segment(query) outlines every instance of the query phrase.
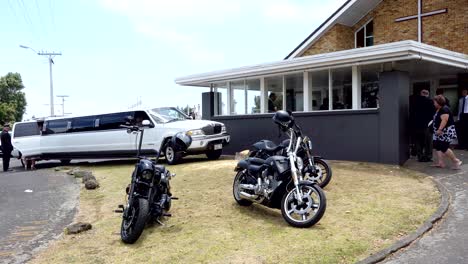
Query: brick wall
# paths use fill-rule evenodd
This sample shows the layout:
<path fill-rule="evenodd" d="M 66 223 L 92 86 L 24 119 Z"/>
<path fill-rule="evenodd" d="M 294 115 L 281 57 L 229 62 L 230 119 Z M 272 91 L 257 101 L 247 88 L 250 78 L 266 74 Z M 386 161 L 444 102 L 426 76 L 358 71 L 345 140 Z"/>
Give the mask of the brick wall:
<path fill-rule="evenodd" d="M 374 24 L 374 45 L 400 41 L 405 40 L 413 40 L 417 41 L 418 37 L 417 23 L 417 19 L 400 22 L 395 22 L 396 18 L 404 17 L 417 14 L 417 0 L 384 0 L 372 11 L 360 20 L 356 25 L 349 27 L 338 24 L 334 26 L 311 46 L 302 56 L 324 53 L 354 48 L 354 32 L 367 22 L 372 19 Z M 431 16 L 423 18 L 423 42 L 427 44 L 462 53 L 468 54 L 468 0 L 423 0 L 423 13 L 441 9 L 448 8 L 448 13 Z"/>

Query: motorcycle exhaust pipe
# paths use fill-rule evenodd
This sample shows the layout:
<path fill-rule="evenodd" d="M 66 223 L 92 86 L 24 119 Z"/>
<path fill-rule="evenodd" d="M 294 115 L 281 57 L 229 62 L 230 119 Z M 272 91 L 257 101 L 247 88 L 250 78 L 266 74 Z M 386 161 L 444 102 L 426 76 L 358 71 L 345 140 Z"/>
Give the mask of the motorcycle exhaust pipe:
<path fill-rule="evenodd" d="M 257 186 L 256 185 L 248 184 L 239 184 L 239 188 L 243 189 L 250 190 L 254 191 L 257 190 Z"/>
<path fill-rule="evenodd" d="M 252 195 L 245 192 L 239 192 L 240 197 L 243 199 L 245 199 L 255 201 L 258 197 L 258 195 Z"/>

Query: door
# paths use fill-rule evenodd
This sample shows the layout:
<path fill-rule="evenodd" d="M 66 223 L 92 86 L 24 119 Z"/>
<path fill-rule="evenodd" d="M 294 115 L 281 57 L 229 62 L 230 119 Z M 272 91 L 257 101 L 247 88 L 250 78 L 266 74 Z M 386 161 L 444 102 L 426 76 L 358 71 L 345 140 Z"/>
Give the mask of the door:
<path fill-rule="evenodd" d="M 146 111 L 135 111 L 135 119 L 137 123 L 141 123 L 144 120 L 149 120 L 151 124 L 150 127 L 145 127 L 144 132 L 142 146 L 142 153 L 148 155 L 154 155 L 159 151 L 162 140 L 163 140 L 162 125 L 152 118 L 150 116 Z M 134 141 L 133 149 L 138 148 L 139 138 Z"/>
<path fill-rule="evenodd" d="M 41 138 L 40 133 L 40 126 L 43 123 L 33 122 L 21 122 L 15 124 L 13 128 L 12 137 L 12 144 L 14 148 L 20 152 L 22 156 L 26 157 L 39 156 L 41 153 L 40 142 Z"/>

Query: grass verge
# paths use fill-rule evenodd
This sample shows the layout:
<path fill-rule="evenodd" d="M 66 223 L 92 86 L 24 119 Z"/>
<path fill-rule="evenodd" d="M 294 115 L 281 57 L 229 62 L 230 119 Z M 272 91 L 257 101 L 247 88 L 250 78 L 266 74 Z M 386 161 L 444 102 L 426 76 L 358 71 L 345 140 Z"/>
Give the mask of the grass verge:
<path fill-rule="evenodd" d="M 341 162 L 332 163 L 334 178 L 325 189 L 327 197 L 327 210 L 321 221 L 313 227 L 306 229 L 292 228 L 284 221 L 279 210 L 275 210 L 256 205 L 247 208 L 238 206 L 232 198 L 233 169 L 236 162 L 231 160 L 207 161 L 201 159 L 194 163 L 186 163 L 168 168 L 178 176 L 172 180 L 173 194 L 181 199 L 173 202 L 172 217 L 164 220 L 165 226 L 154 225 L 146 227 L 139 241 L 133 245 L 125 245 L 120 240 L 121 215 L 111 212 L 124 200 L 124 188 L 129 182 L 133 166 L 129 164 L 90 166 L 102 187 L 94 191 L 81 190 L 80 209 L 76 220 L 92 222 L 94 229 L 82 234 L 63 237 L 35 258 L 31 263 L 248 263 L 352 263 L 388 246 L 399 238 L 418 228 L 438 208 L 439 193 L 431 181 L 422 174 L 397 167 L 363 163 Z"/>

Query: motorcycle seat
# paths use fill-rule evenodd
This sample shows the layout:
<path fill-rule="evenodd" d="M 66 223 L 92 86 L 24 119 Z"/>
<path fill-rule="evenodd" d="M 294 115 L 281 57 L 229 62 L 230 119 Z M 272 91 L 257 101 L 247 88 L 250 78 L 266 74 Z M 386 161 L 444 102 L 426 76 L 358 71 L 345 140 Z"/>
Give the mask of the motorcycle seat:
<path fill-rule="evenodd" d="M 250 165 L 249 164 L 248 169 L 250 173 L 255 175 L 256 174 L 264 169 L 266 167 L 263 165 Z"/>
<path fill-rule="evenodd" d="M 277 145 L 273 142 L 269 140 L 263 140 L 260 148 L 266 151 L 271 152 L 275 152 L 281 149 L 284 146 L 278 145 Z"/>

